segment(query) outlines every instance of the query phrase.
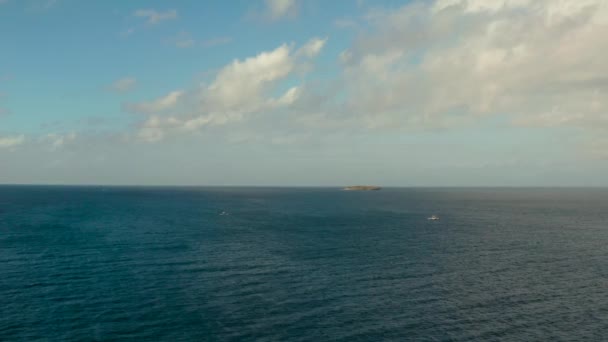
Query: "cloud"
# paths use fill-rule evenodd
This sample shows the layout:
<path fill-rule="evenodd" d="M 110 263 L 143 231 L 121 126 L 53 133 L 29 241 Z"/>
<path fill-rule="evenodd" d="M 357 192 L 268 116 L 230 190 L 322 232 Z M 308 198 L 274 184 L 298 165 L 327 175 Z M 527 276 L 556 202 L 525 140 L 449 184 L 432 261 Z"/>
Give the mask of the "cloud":
<path fill-rule="evenodd" d="M 289 136 L 306 136 L 310 132 L 368 132 L 374 130 L 435 130 L 467 125 L 493 118 L 505 125 L 555 127 L 577 130 L 598 138 L 608 132 L 608 66 L 603 57 L 608 46 L 608 3 L 600 0 L 441 0 L 424 2 L 411 2 L 399 8 L 388 10 L 376 8 L 353 20 L 360 25 L 353 43 L 338 56 L 338 68 L 316 79 L 309 68 L 328 43 L 326 38 L 315 38 L 302 45 L 284 44 L 245 59 L 235 59 L 220 69 L 206 82 L 195 87 L 180 87 L 155 99 L 125 105 L 126 110 L 139 114 L 134 137 L 142 141 L 154 142 L 184 134 L 223 132 L 238 128 L 240 136 L 259 137 L 274 135 L 275 141 L 290 141 Z M 297 9 L 296 2 L 276 3 L 268 1 L 268 13 L 276 20 Z M 204 42 L 183 33 L 181 47 L 210 46 L 231 40 L 221 38 Z"/>
<path fill-rule="evenodd" d="M 126 107 L 129 110 L 133 112 L 149 114 L 162 112 L 173 109 L 177 105 L 179 100 L 184 94 L 184 92 L 180 90 L 176 90 L 169 93 L 168 94 L 153 101 L 148 102 L 144 102 L 133 104 L 127 104 Z"/>
<path fill-rule="evenodd" d="M 290 16 L 297 14 L 297 0 L 265 0 L 266 12 L 266 16 L 271 20 L 278 20 Z"/>
<path fill-rule="evenodd" d="M 136 87 L 137 83 L 136 79 L 132 77 L 126 77 L 115 81 L 109 87 L 112 91 L 124 93 L 132 90 Z"/>
<path fill-rule="evenodd" d="M 608 47 L 608 3 L 602 0 L 442 0 L 433 2 L 414 2 L 393 11 L 375 10 L 366 16 L 370 29 L 362 33 L 350 48 L 342 53 L 342 91 L 349 95 L 343 106 L 361 124 L 367 127 L 444 127 L 465 123 L 483 116 L 504 115 L 521 125 L 564 126 L 582 126 L 602 125 L 608 129 L 608 65 L 602 56 Z"/>
<path fill-rule="evenodd" d="M 139 9 L 134 12 L 133 16 L 145 18 L 147 23 L 151 25 L 155 25 L 168 20 L 173 20 L 178 18 L 178 14 L 177 10 L 173 9 L 165 11 L 158 11 L 154 9 Z"/>
<path fill-rule="evenodd" d="M 0 149 L 7 148 L 13 148 L 22 144 L 26 141 L 25 135 L 17 135 L 13 136 L 0 136 Z"/>
<path fill-rule="evenodd" d="M 188 92 L 176 91 L 152 101 L 126 105 L 128 110 L 149 115 L 142 124 L 138 135 L 141 140 L 152 142 L 162 140 L 168 132 L 192 132 L 208 126 L 221 126 L 246 120 L 253 116 L 271 113 L 277 110 L 289 108 L 297 101 L 301 92 L 297 85 L 281 91 L 279 85 L 298 70 L 311 58 L 316 56 L 324 45 L 325 39 L 314 38 L 297 51 L 293 46 L 284 44 L 273 50 L 260 53 L 258 55 L 241 60 L 235 60 L 218 71 L 210 84 L 201 86 Z"/>
<path fill-rule="evenodd" d="M 212 108 L 222 110 L 241 110 L 250 111 L 254 107 L 260 105 L 258 101 L 264 90 L 278 80 L 285 78 L 294 68 L 294 61 L 291 55 L 291 49 L 288 45 L 283 45 L 270 52 L 264 52 L 254 57 L 247 58 L 243 61 L 236 60 L 219 71 L 214 82 L 210 86 L 206 88 L 204 96 L 205 100 Z"/>
<path fill-rule="evenodd" d="M 314 38 L 307 43 L 298 50 L 297 53 L 299 55 L 304 55 L 308 57 L 316 57 L 321 51 L 325 45 L 327 41 L 327 38 L 322 39 L 320 38 Z"/>
<path fill-rule="evenodd" d="M 196 88 L 167 94 L 155 100 L 127 105 L 128 110 L 143 114 L 144 118 L 138 127 L 139 139 L 146 141 L 158 141 L 174 134 L 202 131 L 206 127 L 239 127 L 246 124 L 251 130 L 241 135 L 262 137 L 273 127 L 277 127 L 275 133 L 305 134 L 313 131 L 432 130 L 471 125 L 489 118 L 497 118 L 502 123 L 517 126 L 559 127 L 584 132 L 596 140 L 608 132 L 608 66 L 603 59 L 608 43 L 608 3 L 600 0 L 439 0 L 427 2 L 413 2 L 392 10 L 375 8 L 353 22 L 360 23 L 358 33 L 352 44 L 338 56 L 339 68 L 331 77 L 315 80 L 309 67 L 326 45 L 327 38 L 315 38 L 298 47 L 286 44 L 243 60 L 235 60 L 219 70 L 211 81 Z M 269 12 L 277 19 L 294 8 L 296 2 L 278 3 L 267 2 Z M 306 75 L 306 81 L 294 82 L 295 77 Z"/>

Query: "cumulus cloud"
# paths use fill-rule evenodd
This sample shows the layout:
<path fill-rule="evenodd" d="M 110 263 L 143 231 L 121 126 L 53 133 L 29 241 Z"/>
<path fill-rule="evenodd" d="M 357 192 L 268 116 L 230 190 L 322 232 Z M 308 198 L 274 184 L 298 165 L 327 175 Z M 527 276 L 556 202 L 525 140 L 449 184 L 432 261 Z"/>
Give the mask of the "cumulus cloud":
<path fill-rule="evenodd" d="M 283 45 L 270 52 L 264 52 L 254 57 L 247 58 L 243 61 L 236 60 L 219 71 L 214 82 L 210 86 L 205 89 L 204 99 L 213 109 L 230 110 L 242 110 L 249 111 L 260 105 L 259 101 L 262 94 L 266 87 L 287 76 L 294 69 L 294 61 L 291 55 L 291 49 L 287 45 Z"/>
<path fill-rule="evenodd" d="M 26 141 L 25 135 L 15 135 L 13 136 L 0 136 L 0 149 L 7 148 L 12 148 L 18 146 L 22 144 Z"/>
<path fill-rule="evenodd" d="M 486 117 L 501 116 L 514 125 L 579 128 L 598 138 L 608 130 L 608 64 L 602 60 L 608 45 L 608 3 L 600 0 L 439 0 L 431 2 L 414 2 L 392 10 L 374 9 L 358 20 L 366 21 L 354 43 L 339 55 L 341 68 L 334 79 L 287 85 L 286 80 L 310 71 L 307 66 L 324 48 L 328 39 L 314 38 L 299 47 L 286 44 L 243 60 L 235 60 L 218 71 L 212 81 L 195 89 L 173 92 L 151 101 L 127 105 L 128 109 L 145 115 L 138 129 L 139 139 L 146 141 L 158 141 L 175 132 L 195 132 L 207 127 L 249 122 L 278 113 L 274 120 L 280 120 L 280 129 L 298 134 L 317 129 L 434 129 L 470 124 Z"/>
<path fill-rule="evenodd" d="M 164 11 L 158 11 L 154 9 L 139 9 L 134 12 L 133 16 L 140 17 L 146 19 L 146 22 L 151 25 L 155 25 L 168 20 L 173 20 L 178 18 L 178 14 L 177 10 L 173 9 Z"/>
<path fill-rule="evenodd" d="M 109 88 L 110 89 L 116 92 L 120 92 L 122 93 L 127 92 L 132 90 L 136 87 L 137 83 L 136 79 L 132 77 L 126 77 L 117 80 L 110 85 Z"/>
<path fill-rule="evenodd" d="M 395 11 L 375 10 L 367 16 L 371 29 L 360 36 L 352 47 L 342 53 L 344 90 L 350 95 L 345 105 L 367 127 L 424 126 L 441 126 L 457 124 L 483 116 L 501 114 L 508 115 L 520 125 L 608 125 L 607 109 L 608 65 L 604 60 L 604 53 L 608 47 L 608 3 L 601 0 L 440 0 L 433 2 L 408 4 Z"/>
<path fill-rule="evenodd" d="M 203 84 L 198 88 L 187 92 L 175 91 L 152 101 L 127 105 L 127 109 L 139 113 L 148 114 L 148 118 L 140 127 L 139 136 L 141 140 L 153 142 L 163 139 L 168 131 L 195 131 L 206 126 L 219 126 L 244 120 L 252 115 L 271 112 L 275 110 L 288 108 L 298 100 L 300 93 L 299 86 L 293 86 L 286 90 L 281 91 L 278 87 L 282 81 L 293 75 L 295 71 L 309 59 L 317 55 L 324 44 L 326 40 L 315 38 L 296 51 L 293 46 L 284 44 L 276 48 L 242 60 L 235 60 L 219 70 L 210 84 Z M 279 91 L 278 97 L 273 95 Z"/>
<path fill-rule="evenodd" d="M 265 0 L 266 9 L 266 13 L 267 17 L 271 20 L 278 20 L 297 13 L 297 0 Z"/>
<path fill-rule="evenodd" d="M 184 92 L 180 90 L 176 90 L 171 92 L 166 95 L 149 102 L 145 102 L 133 104 L 127 104 L 127 109 L 134 112 L 150 114 L 164 111 L 173 109 L 178 103 L 178 101 L 184 94 Z"/>
<path fill-rule="evenodd" d="M 321 51 L 325 45 L 327 41 L 327 38 L 322 39 L 320 38 L 314 38 L 307 43 L 298 50 L 297 53 L 299 55 L 304 55 L 308 57 L 316 57 Z"/>

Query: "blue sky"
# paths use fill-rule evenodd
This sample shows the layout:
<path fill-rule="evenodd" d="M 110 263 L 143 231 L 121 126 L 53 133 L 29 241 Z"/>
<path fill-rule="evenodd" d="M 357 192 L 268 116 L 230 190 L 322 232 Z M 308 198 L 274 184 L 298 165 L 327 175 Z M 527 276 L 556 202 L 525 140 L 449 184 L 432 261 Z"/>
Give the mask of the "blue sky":
<path fill-rule="evenodd" d="M 125 77 L 133 77 L 139 80 L 138 90 L 129 95 L 134 99 L 161 96 L 175 85 L 197 82 L 207 72 L 211 72 L 236 58 L 244 58 L 287 42 L 301 43 L 313 36 L 321 36 L 331 30 L 332 20 L 327 17 L 322 26 L 310 27 L 310 22 L 290 20 L 280 29 L 258 17 L 263 15 L 263 4 L 246 1 L 221 2 L 181 1 L 177 10 L 169 1 L 106 1 L 88 2 L 61 0 L 55 2 L 39 1 L 9 1 L 2 5 L 0 28 L 3 44 L 2 74 L 11 81 L 2 82 L 4 91 L 13 94 L 7 101 L 22 114 L 6 118 L 4 130 L 15 129 L 36 132 L 45 121 L 64 120 L 75 126 L 78 120 L 94 116 L 113 116 L 116 120 L 128 121 L 127 117 L 119 112 L 122 98 L 99 91 L 116 80 Z M 160 13 L 176 10 L 176 18 L 163 19 L 155 24 L 147 23 L 146 17 L 138 17 L 133 13 L 142 9 L 151 9 Z M 175 46 L 180 39 L 194 41 L 193 47 L 181 48 Z M 333 9 L 339 14 L 346 2 L 332 2 Z M 316 4 L 310 8 L 315 17 L 324 12 Z M 29 95 L 30 91 L 37 93 L 35 102 Z"/>
<path fill-rule="evenodd" d="M 607 66 L 604 55 L 608 48 L 608 5 L 602 0 L 539 0 L 320 1 L 314 0 L 210 1 L 150 1 L 0 0 L 0 183 L 202 185 L 335 185 L 366 183 L 394 186 L 607 186 L 608 157 Z"/>

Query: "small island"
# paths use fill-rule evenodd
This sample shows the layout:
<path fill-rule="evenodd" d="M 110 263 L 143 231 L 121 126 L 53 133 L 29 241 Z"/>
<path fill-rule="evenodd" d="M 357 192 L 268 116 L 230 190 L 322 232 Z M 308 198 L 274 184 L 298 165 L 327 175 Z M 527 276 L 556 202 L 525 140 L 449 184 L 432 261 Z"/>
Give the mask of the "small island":
<path fill-rule="evenodd" d="M 378 186 L 364 185 L 357 185 L 355 186 L 348 186 L 344 188 L 343 189 L 343 190 L 348 191 L 372 191 L 379 190 L 382 188 Z"/>

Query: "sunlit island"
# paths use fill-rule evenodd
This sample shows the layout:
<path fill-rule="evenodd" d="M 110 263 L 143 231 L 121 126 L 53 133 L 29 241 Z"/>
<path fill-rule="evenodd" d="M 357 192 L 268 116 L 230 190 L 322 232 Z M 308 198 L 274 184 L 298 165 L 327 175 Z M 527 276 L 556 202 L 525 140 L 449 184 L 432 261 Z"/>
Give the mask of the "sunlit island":
<path fill-rule="evenodd" d="M 378 186 L 364 185 L 357 185 L 355 186 L 348 186 L 343 188 L 343 190 L 348 191 L 366 191 L 379 190 L 382 188 Z"/>

